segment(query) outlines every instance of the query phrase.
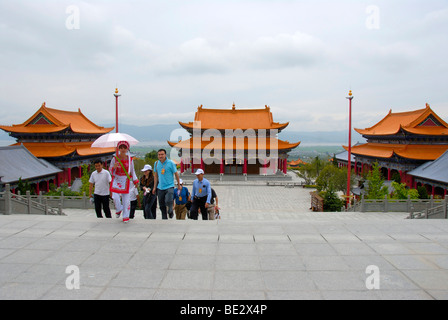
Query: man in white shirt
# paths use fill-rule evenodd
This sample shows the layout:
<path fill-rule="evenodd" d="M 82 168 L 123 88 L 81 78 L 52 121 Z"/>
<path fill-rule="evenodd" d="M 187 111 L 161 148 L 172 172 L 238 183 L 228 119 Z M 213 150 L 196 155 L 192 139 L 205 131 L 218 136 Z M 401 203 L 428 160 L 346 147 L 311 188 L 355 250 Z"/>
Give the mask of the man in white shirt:
<path fill-rule="evenodd" d="M 98 218 L 103 218 L 101 211 L 102 208 L 107 218 L 111 218 L 111 213 L 109 204 L 110 188 L 110 183 L 112 179 L 110 174 L 108 170 L 103 169 L 102 160 L 95 160 L 94 164 L 96 170 L 92 173 L 90 178 L 89 197 L 92 198 L 92 192 L 93 188 L 95 189 L 94 194 L 95 211 Z"/>

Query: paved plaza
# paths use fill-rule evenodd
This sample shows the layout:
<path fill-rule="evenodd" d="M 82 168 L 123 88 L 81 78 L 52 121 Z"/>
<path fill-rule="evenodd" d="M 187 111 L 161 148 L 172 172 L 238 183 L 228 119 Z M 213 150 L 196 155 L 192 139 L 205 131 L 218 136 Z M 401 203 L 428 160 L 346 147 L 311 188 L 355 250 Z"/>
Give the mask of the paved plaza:
<path fill-rule="evenodd" d="M 222 219 L 213 221 L 161 221 L 159 212 L 158 221 L 143 220 L 141 210 L 134 220 L 125 225 L 118 219 L 97 219 L 93 210 L 64 210 L 67 216 L 0 215 L 0 299 L 152 299 L 156 300 L 175 299 L 207 300 L 226 299 L 282 300 L 287 299 L 448 299 L 448 220 L 406 220 L 407 213 L 314 213 L 309 211 L 310 201 L 309 190 L 300 188 L 216 184 L 215 188 L 222 211 Z M 79 289 L 76 289 L 77 279 L 79 274 Z"/>

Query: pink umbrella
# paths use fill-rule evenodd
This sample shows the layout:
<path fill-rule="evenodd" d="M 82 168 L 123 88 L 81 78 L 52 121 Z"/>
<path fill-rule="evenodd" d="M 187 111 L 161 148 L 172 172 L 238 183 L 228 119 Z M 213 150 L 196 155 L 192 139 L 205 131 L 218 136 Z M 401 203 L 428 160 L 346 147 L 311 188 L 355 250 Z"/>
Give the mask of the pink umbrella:
<path fill-rule="evenodd" d="M 112 147 L 116 148 L 118 143 L 119 142 L 123 141 L 127 141 L 131 146 L 139 143 L 139 141 L 131 136 L 127 134 L 123 133 L 109 133 L 99 137 L 99 138 L 94 141 L 91 147 L 104 148 L 112 148 Z"/>

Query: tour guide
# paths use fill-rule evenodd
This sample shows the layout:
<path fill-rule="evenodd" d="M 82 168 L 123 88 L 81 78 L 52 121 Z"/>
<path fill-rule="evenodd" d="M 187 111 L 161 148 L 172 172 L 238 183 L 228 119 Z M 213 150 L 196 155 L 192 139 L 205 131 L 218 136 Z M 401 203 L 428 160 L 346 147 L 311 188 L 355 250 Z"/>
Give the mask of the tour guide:
<path fill-rule="evenodd" d="M 211 198 L 211 189 L 210 182 L 204 178 L 204 172 L 202 169 L 198 169 L 195 174 L 196 174 L 197 178 L 193 183 L 192 194 L 193 197 L 191 210 L 190 211 L 190 215 L 192 219 L 197 220 L 198 218 L 198 208 L 200 208 L 203 220 L 208 220 L 208 214 L 207 209 L 210 204 Z"/>

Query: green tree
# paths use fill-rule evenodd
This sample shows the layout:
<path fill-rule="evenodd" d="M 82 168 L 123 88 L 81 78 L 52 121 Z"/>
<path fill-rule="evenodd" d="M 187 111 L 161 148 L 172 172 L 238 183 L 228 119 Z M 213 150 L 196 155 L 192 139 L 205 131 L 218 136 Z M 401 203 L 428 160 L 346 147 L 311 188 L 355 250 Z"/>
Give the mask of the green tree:
<path fill-rule="evenodd" d="M 318 157 L 315 157 L 311 163 L 306 164 L 299 167 L 298 172 L 296 170 L 296 174 L 300 177 L 305 180 L 306 184 L 311 185 L 315 179 L 319 176 L 320 172 L 322 171 L 326 164 L 324 160 L 322 160 Z"/>
<path fill-rule="evenodd" d="M 82 178 L 81 176 L 82 185 L 80 190 L 80 194 L 81 194 L 85 193 L 88 197 L 89 193 L 90 182 L 89 184 L 89 182 L 91 173 L 93 172 L 94 168 L 95 167 L 91 166 L 92 168 L 90 171 L 88 165 L 82 165 Z"/>
<path fill-rule="evenodd" d="M 338 196 L 334 191 L 330 190 L 323 193 L 325 194 L 321 195 L 323 196 L 324 202 L 324 211 L 327 212 L 340 212 L 341 210 L 344 205 L 344 201 L 338 197 Z"/>
<path fill-rule="evenodd" d="M 31 189 L 31 185 L 30 185 L 28 180 L 23 181 L 21 177 L 20 176 L 18 183 L 17 190 L 21 192 L 20 193 L 21 195 L 25 195 L 27 191 L 30 191 L 30 194 L 34 194 L 34 193 Z"/>
<path fill-rule="evenodd" d="M 410 196 L 411 199 L 418 199 L 419 195 L 418 191 L 414 189 L 408 189 L 405 183 L 398 183 L 394 181 L 392 182 L 392 186 L 394 189 L 391 199 L 406 199 Z"/>
<path fill-rule="evenodd" d="M 368 190 L 366 197 L 368 199 L 382 199 L 388 194 L 388 190 L 387 186 L 384 185 L 384 180 L 381 173 L 378 162 L 375 162 L 371 171 L 367 174 Z"/>
<path fill-rule="evenodd" d="M 341 191 L 347 194 L 347 168 L 338 168 L 331 164 L 327 164 L 323 169 L 316 180 L 316 188 L 320 191 L 336 191 L 334 192 Z M 351 186 L 354 186 L 355 175 L 352 169 L 351 180 Z"/>
<path fill-rule="evenodd" d="M 418 194 L 418 198 L 421 199 L 429 199 L 430 197 L 427 190 L 424 186 L 419 186 L 417 189 Z"/>
<path fill-rule="evenodd" d="M 158 160 L 158 154 L 156 150 L 152 150 L 152 151 L 146 154 L 145 157 L 145 162 L 146 164 L 150 164 L 153 168 L 154 166 L 154 162 Z"/>

